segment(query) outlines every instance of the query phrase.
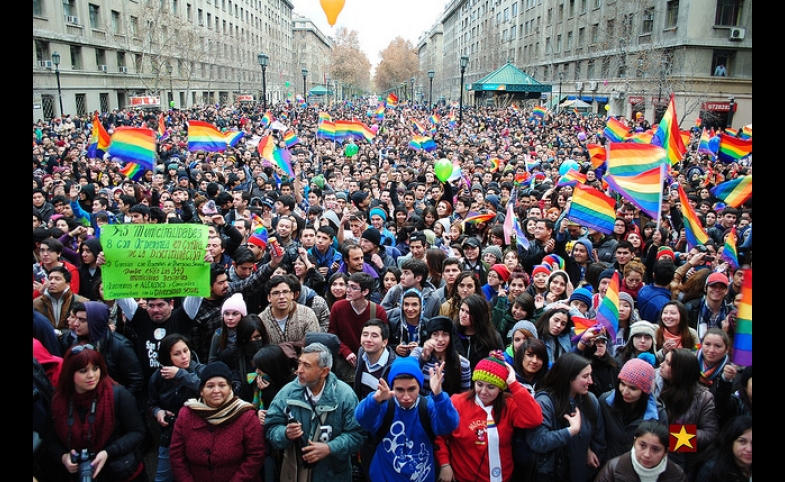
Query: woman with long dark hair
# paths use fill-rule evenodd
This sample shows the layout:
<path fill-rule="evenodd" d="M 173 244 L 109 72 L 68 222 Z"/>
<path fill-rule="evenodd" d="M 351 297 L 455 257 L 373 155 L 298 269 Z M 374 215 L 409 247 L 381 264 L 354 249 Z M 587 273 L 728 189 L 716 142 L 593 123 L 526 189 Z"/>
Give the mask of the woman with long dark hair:
<path fill-rule="evenodd" d="M 598 401 L 588 389 L 592 382 L 590 361 L 575 353 L 566 353 L 557 359 L 538 385 L 535 400 L 542 406 L 543 424 L 528 430 L 526 436 L 527 443 L 534 453 L 532 461 L 532 481 L 575 482 L 586 482 L 593 479 L 605 458 L 606 445 L 604 424 Z"/>
<path fill-rule="evenodd" d="M 456 324 L 458 321 L 458 317 L 461 301 L 472 294 L 479 294 L 481 290 L 480 282 L 476 275 L 470 271 L 462 271 L 457 277 L 450 290 L 445 293 L 446 301 L 441 305 L 439 314 L 450 317 Z"/>
<path fill-rule="evenodd" d="M 752 416 L 738 416 L 730 421 L 722 430 L 707 451 L 703 458 L 695 482 L 746 482 L 752 480 Z"/>
<path fill-rule="evenodd" d="M 571 319 L 570 310 L 568 306 L 562 303 L 553 305 L 538 318 L 535 324 L 537 331 L 538 338 L 543 341 L 546 345 L 548 353 L 548 363 L 549 367 L 561 356 L 571 350 L 572 346 L 570 336 L 573 326 Z"/>
<path fill-rule="evenodd" d="M 449 395 L 466 391 L 470 389 L 471 381 L 471 369 L 469 360 L 458 352 L 456 345 L 458 336 L 455 325 L 449 317 L 443 316 L 436 316 L 427 322 L 425 335 L 421 341 L 421 346 L 414 348 L 409 356 L 419 360 L 423 371 L 424 383 L 420 392 L 425 396 L 430 394 L 430 369 L 434 368 L 437 363 L 444 363 L 444 375 L 442 387 L 443 391 Z"/>
<path fill-rule="evenodd" d="M 329 279 L 325 293 L 325 299 L 327 302 L 329 307 L 332 308 L 333 304 L 338 300 L 345 299 L 346 293 L 346 287 L 349 277 L 346 273 L 339 272 L 332 275 Z"/>
<path fill-rule="evenodd" d="M 458 335 L 457 346 L 460 353 L 468 358 L 473 369 L 480 360 L 488 356 L 491 350 L 504 350 L 503 340 L 491 323 L 490 318 L 489 306 L 482 295 L 475 293 L 463 299 L 460 306 L 457 329 Z"/>

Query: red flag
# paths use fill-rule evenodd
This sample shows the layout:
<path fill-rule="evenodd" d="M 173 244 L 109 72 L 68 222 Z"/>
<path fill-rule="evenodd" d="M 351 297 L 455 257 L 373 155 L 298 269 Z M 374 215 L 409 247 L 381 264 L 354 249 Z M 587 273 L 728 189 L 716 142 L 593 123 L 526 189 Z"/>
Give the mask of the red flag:
<path fill-rule="evenodd" d="M 697 452 L 697 424 L 670 424 L 669 429 L 670 435 L 669 452 Z"/>

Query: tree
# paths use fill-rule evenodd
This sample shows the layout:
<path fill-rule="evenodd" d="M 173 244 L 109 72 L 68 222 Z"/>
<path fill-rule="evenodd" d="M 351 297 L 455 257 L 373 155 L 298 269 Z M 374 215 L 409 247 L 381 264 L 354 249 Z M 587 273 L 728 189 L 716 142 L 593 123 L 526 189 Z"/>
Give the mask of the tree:
<path fill-rule="evenodd" d="M 343 83 L 345 89 L 347 88 L 351 91 L 365 91 L 370 89 L 370 74 L 371 64 L 367 57 L 360 48 L 358 32 L 341 27 L 337 30 L 331 57 L 331 72 L 332 78 Z"/>
<path fill-rule="evenodd" d="M 413 77 L 418 73 L 418 60 L 416 51 L 411 42 L 399 36 L 392 40 L 388 46 L 380 52 L 381 61 L 376 69 L 374 80 L 374 84 L 378 91 L 386 91 L 394 88 Z"/>

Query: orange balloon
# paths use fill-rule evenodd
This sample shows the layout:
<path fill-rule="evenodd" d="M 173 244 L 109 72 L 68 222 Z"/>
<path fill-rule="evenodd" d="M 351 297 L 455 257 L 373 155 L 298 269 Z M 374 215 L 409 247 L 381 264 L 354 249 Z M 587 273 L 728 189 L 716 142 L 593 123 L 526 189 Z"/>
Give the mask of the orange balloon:
<path fill-rule="evenodd" d="M 323 9 L 326 14 L 329 25 L 333 27 L 336 22 L 338 16 L 342 10 L 345 4 L 345 0 L 320 0 L 320 3 Z"/>

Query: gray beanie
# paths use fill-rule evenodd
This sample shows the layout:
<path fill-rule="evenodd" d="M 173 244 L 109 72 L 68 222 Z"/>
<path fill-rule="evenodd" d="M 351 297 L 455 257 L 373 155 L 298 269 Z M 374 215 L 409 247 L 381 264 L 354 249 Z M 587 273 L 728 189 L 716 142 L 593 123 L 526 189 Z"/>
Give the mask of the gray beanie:
<path fill-rule="evenodd" d="M 515 332 L 522 329 L 527 331 L 532 334 L 533 338 L 538 338 L 537 330 L 535 326 L 531 321 L 527 320 L 521 320 L 516 323 L 512 328 L 509 333 L 509 337 L 511 340 Z"/>
<path fill-rule="evenodd" d="M 503 258 L 502 249 L 495 245 L 489 245 L 482 251 L 483 255 L 488 253 L 492 254 L 496 256 L 498 261 L 500 262 Z"/>

